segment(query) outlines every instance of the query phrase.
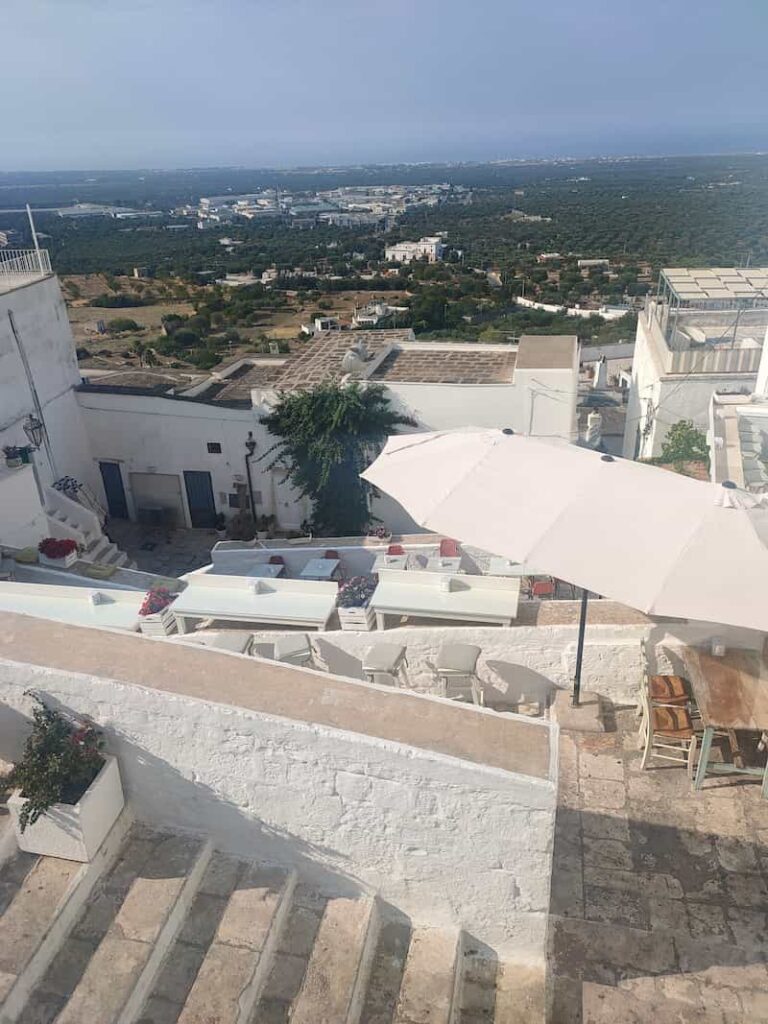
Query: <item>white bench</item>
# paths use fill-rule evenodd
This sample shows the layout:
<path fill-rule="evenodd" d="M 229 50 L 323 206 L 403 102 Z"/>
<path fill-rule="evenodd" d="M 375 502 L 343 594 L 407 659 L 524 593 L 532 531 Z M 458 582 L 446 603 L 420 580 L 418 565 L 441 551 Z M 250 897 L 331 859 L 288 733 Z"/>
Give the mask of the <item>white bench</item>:
<path fill-rule="evenodd" d="M 38 584 L 6 581 L 0 581 L 0 611 L 16 612 L 82 626 L 96 626 L 134 631 L 139 629 L 139 611 L 144 599 L 144 593 L 137 591 L 109 589 L 102 590 L 96 585 L 91 588 L 76 586 Z"/>

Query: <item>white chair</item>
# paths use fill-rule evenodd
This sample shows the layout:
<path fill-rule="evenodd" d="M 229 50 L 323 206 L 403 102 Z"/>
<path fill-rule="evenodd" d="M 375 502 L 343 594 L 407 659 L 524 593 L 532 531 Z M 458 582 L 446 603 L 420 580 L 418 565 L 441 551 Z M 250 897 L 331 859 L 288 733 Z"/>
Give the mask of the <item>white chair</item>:
<path fill-rule="evenodd" d="M 385 682 L 395 686 L 400 683 L 407 686 L 408 680 L 405 671 L 407 664 L 407 650 L 405 646 L 391 643 L 376 643 L 368 650 L 364 658 L 362 669 L 367 681 L 373 683 L 380 682 L 379 676 L 386 677 Z"/>
<path fill-rule="evenodd" d="M 471 700 L 475 705 L 484 706 L 484 696 L 481 684 L 476 672 L 476 668 L 481 649 L 475 645 L 461 644 L 442 644 L 439 650 L 435 666 L 435 672 L 442 689 L 442 695 L 453 700 Z"/>
<path fill-rule="evenodd" d="M 303 632 L 279 638 L 273 644 L 273 660 L 293 665 L 314 667 L 314 653 L 308 635 Z"/>

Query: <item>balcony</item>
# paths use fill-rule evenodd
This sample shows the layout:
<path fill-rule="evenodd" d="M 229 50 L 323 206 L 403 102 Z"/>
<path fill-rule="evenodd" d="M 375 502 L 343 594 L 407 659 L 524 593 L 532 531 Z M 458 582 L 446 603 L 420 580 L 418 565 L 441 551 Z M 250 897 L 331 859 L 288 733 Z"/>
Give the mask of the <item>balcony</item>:
<path fill-rule="evenodd" d="M 7 292 L 38 279 L 49 276 L 52 272 L 49 254 L 47 250 L 34 250 L 2 249 L 0 253 L 0 293 Z"/>

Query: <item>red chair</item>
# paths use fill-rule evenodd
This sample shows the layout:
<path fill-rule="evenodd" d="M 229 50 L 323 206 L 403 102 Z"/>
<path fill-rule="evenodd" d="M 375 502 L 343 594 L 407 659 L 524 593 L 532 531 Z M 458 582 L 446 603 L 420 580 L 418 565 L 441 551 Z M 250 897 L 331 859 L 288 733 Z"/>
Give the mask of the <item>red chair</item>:
<path fill-rule="evenodd" d="M 338 551 L 331 549 L 326 550 L 323 557 L 326 559 L 333 559 L 340 560 L 340 557 Z"/>
<path fill-rule="evenodd" d="M 550 599 L 554 598 L 555 592 L 555 583 L 551 580 L 537 580 L 533 579 L 531 586 L 531 599 L 550 597 Z"/>
<path fill-rule="evenodd" d="M 387 549 L 387 555 L 393 556 L 405 554 L 404 548 L 399 544 L 390 544 Z"/>
<path fill-rule="evenodd" d="M 455 540 L 444 538 L 440 544 L 439 553 L 441 558 L 453 558 L 460 557 L 460 553 L 458 544 Z"/>
<path fill-rule="evenodd" d="M 282 555 L 271 555 L 268 564 L 277 565 L 285 565 L 285 561 Z"/>

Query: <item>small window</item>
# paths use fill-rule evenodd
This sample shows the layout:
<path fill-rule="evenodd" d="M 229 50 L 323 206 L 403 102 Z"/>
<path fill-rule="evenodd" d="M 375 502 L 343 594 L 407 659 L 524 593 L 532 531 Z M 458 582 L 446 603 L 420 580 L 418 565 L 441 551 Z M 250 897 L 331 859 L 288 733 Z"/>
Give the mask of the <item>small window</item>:
<path fill-rule="evenodd" d="M 242 507 L 246 510 L 250 510 L 250 500 L 248 495 L 242 495 L 238 493 L 230 493 L 228 496 L 228 504 L 230 508 L 239 509 Z"/>
<path fill-rule="evenodd" d="M 207 442 L 207 450 L 209 454 L 222 454 L 222 449 L 221 444 L 216 442 Z"/>

